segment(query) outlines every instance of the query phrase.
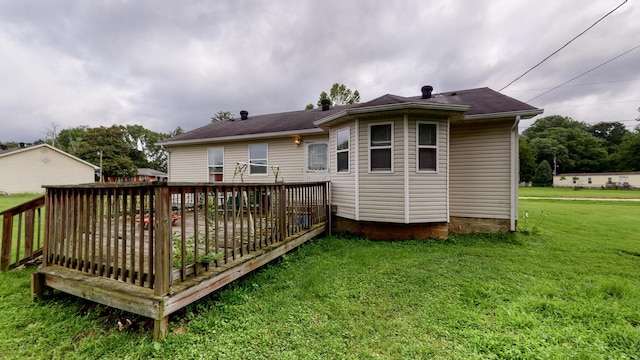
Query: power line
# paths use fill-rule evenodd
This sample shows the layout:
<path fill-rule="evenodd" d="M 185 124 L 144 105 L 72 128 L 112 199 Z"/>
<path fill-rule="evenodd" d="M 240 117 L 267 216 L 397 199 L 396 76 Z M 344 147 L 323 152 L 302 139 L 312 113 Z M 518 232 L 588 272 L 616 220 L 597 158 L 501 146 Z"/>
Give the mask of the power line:
<path fill-rule="evenodd" d="M 640 80 L 640 78 L 633 78 L 631 79 L 615 80 L 596 82 L 584 83 L 568 85 L 565 87 L 577 87 L 586 86 L 597 85 L 614 83 L 623 82 L 627 82 L 636 81 Z M 510 92 L 518 92 L 537 91 L 551 89 L 547 87 L 544 88 L 537 88 L 510 90 Z"/>
<path fill-rule="evenodd" d="M 548 56 L 531 68 L 515 79 L 499 90 L 500 92 L 508 87 L 520 79 L 543 63 L 550 58 L 562 50 L 571 43 L 596 25 L 605 18 L 614 12 L 629 0 L 624 0 L 621 4 L 603 16 L 590 26 L 561 47 Z"/>
<path fill-rule="evenodd" d="M 636 46 L 599 65 L 579 75 L 559 85 L 554 87 L 547 91 L 527 101 L 528 102 L 530 102 L 542 96 L 567 84 L 572 81 L 577 79 L 603 66 L 629 53 L 638 48 L 640 48 L 640 44 Z"/>

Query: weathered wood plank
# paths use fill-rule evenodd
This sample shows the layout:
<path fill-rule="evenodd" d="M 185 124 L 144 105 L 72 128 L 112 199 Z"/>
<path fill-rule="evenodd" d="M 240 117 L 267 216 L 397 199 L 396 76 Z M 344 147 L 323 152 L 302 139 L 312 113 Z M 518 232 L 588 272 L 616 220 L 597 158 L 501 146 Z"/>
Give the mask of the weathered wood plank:
<path fill-rule="evenodd" d="M 273 245 L 253 254 L 247 256 L 237 263 L 229 264 L 225 266 L 218 272 L 213 273 L 211 277 L 202 276 L 190 279 L 184 282 L 174 285 L 173 290 L 173 294 L 167 298 L 165 305 L 165 315 L 168 315 L 180 309 L 247 274 L 268 263 L 288 252 L 296 248 L 302 244 L 325 231 L 325 224 L 320 224 L 300 236 L 280 244 Z"/>
<path fill-rule="evenodd" d="M 154 319 L 158 319 L 161 312 L 161 307 L 164 297 L 155 295 L 152 289 L 142 287 L 121 281 L 83 273 L 59 266 L 51 266 L 38 269 L 38 273 L 44 275 L 44 285 L 75 296 L 115 308 Z"/>

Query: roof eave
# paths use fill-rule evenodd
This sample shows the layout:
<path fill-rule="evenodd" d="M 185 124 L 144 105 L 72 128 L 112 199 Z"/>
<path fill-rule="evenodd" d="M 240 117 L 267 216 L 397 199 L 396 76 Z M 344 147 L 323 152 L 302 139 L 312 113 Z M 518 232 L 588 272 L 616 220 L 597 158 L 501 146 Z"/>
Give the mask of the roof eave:
<path fill-rule="evenodd" d="M 462 120 L 464 121 L 475 120 L 491 119 L 504 118 L 508 118 L 520 116 L 523 119 L 527 119 L 543 113 L 545 109 L 533 109 L 529 110 L 525 110 L 507 112 L 495 113 L 491 113 L 471 115 L 465 115 Z"/>
<path fill-rule="evenodd" d="M 434 103 L 412 102 L 404 102 L 404 103 L 381 105 L 347 109 L 316 121 L 315 120 L 314 125 L 319 127 L 326 126 L 335 121 L 347 116 L 361 115 L 364 114 L 380 112 L 414 109 L 428 110 L 447 111 L 463 113 L 469 110 L 470 107 L 466 105 L 455 105 Z"/>
<path fill-rule="evenodd" d="M 263 133 L 253 134 L 237 135 L 221 137 L 212 137 L 199 139 L 158 142 L 160 143 L 157 144 L 165 146 L 186 145 L 195 145 L 216 142 L 226 142 L 246 140 L 262 139 L 275 138 L 298 135 L 309 135 L 326 133 L 323 129 L 317 128 L 312 129 L 292 130 L 279 132 Z"/>

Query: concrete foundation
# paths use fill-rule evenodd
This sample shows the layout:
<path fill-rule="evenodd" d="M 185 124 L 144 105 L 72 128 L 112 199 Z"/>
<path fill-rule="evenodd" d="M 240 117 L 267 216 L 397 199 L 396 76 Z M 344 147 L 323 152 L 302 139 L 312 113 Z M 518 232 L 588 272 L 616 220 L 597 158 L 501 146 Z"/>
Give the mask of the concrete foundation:
<path fill-rule="evenodd" d="M 333 222 L 334 230 L 347 232 L 372 239 L 381 240 L 398 240 L 421 239 L 434 238 L 447 239 L 448 233 L 448 223 L 430 223 L 408 224 L 389 223 L 371 222 L 357 221 L 345 218 L 335 217 Z"/>
<path fill-rule="evenodd" d="M 455 234 L 482 233 L 506 233 L 510 231 L 510 219 L 496 219 L 478 218 L 456 217 L 450 217 L 448 229 L 449 232 Z"/>

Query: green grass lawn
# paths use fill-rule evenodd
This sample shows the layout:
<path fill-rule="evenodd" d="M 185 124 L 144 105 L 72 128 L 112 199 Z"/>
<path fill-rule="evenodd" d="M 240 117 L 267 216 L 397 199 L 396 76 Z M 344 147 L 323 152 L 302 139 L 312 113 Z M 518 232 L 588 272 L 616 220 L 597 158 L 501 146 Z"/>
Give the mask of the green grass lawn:
<path fill-rule="evenodd" d="M 559 197 L 598 198 L 630 198 L 635 199 L 640 198 L 640 190 L 625 190 L 603 189 L 583 189 L 563 188 L 541 187 L 519 187 L 519 197 Z"/>
<path fill-rule="evenodd" d="M 140 358 L 191 359 L 196 358 L 245 359 L 389 359 L 441 358 L 446 359 L 537 358 L 634 359 L 640 354 L 640 233 L 640 203 L 628 202 L 521 200 L 521 214 L 530 214 L 522 226 L 529 234 L 452 236 L 448 241 L 434 240 L 398 242 L 379 242 L 342 237 L 318 239 L 246 279 L 200 301 L 171 317 L 170 336 L 162 342 L 153 343 L 149 320 L 57 293 L 52 299 L 36 303 L 29 302 L 30 269 L 0 274 L 0 358 Z M 117 321 L 133 321 L 126 331 L 118 331 Z"/>
<path fill-rule="evenodd" d="M 0 212 L 21 204 L 28 201 L 36 198 L 42 196 L 42 194 L 32 194 L 28 193 L 26 194 L 4 195 L 0 195 Z"/>

